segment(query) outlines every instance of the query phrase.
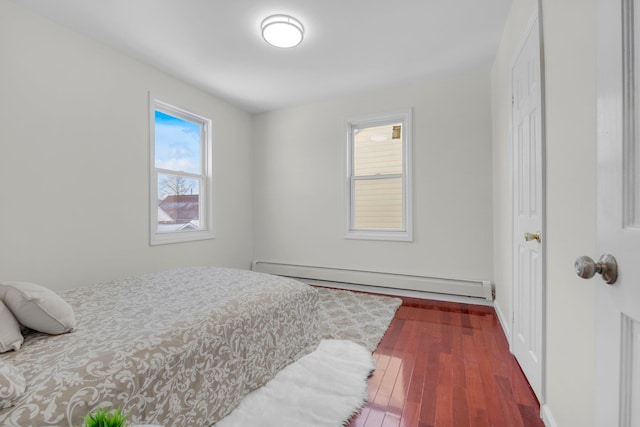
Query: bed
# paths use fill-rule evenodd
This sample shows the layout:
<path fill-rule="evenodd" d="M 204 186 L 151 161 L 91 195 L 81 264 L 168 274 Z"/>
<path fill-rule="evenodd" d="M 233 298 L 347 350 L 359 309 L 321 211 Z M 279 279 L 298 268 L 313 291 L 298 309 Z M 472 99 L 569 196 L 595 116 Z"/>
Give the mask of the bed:
<path fill-rule="evenodd" d="M 83 416 L 96 407 L 121 407 L 132 414 L 130 420 L 138 424 L 161 424 L 167 427 L 210 426 L 229 413 L 248 392 L 264 384 L 284 367 L 315 348 L 320 340 L 317 292 L 312 288 L 294 280 L 249 271 L 209 267 L 192 267 L 139 276 L 59 293 L 74 309 L 76 324 L 74 332 L 54 336 L 32 331 L 24 331 L 25 339 L 20 350 L 0 354 L 0 359 L 14 366 L 26 379 L 26 391 L 10 408 L 0 410 L 0 426 L 80 426 Z"/>

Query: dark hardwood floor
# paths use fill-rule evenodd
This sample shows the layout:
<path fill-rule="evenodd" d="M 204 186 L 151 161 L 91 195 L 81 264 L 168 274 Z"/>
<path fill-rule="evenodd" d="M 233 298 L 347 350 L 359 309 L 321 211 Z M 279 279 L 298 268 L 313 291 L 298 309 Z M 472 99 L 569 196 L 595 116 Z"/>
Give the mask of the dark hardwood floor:
<path fill-rule="evenodd" d="M 403 303 L 397 312 L 386 334 L 374 354 L 378 366 L 369 382 L 369 401 L 351 421 L 348 427 L 388 427 L 503 426 L 507 427 L 530 426 L 544 426 L 539 416 L 540 408 L 535 396 L 513 356 L 509 351 L 506 339 L 492 307 L 408 298 L 403 298 Z"/>

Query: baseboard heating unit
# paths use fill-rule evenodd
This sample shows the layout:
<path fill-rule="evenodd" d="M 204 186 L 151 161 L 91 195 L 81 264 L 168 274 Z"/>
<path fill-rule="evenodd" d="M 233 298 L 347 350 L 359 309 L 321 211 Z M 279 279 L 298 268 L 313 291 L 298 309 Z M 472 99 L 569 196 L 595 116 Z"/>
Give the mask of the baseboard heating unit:
<path fill-rule="evenodd" d="M 481 298 L 493 302 L 493 292 L 491 282 L 482 280 L 477 281 L 462 279 L 439 278 L 424 276 L 386 273 L 323 267 L 298 265 L 260 261 L 254 261 L 251 268 L 255 271 L 296 278 L 318 280 L 332 282 L 347 283 L 408 290 Z"/>

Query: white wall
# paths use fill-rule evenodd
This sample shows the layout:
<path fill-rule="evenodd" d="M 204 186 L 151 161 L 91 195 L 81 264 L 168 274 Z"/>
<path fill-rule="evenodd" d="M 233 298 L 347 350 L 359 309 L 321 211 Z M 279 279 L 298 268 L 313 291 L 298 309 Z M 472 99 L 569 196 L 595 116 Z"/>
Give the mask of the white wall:
<path fill-rule="evenodd" d="M 548 397 L 549 407 L 559 426 L 588 426 L 593 424 L 595 397 L 594 370 L 595 360 L 595 284 L 576 277 L 573 266 L 575 259 L 580 255 L 600 256 L 595 251 L 595 182 L 596 113 L 595 94 L 595 0 L 567 0 L 562 2 L 543 0 L 543 16 L 547 86 L 546 118 L 547 134 L 547 171 L 548 311 L 547 316 L 548 328 Z"/>
<path fill-rule="evenodd" d="M 251 144 L 251 117 L 163 73 L 43 19 L 5 0 L 0 0 L 0 183 L 0 279 L 35 281 L 56 289 L 83 285 L 135 273 L 164 269 L 179 265 L 220 265 L 248 268 L 252 257 Z M 148 90 L 214 119 L 215 192 L 217 240 L 150 247 L 148 233 Z"/>
<path fill-rule="evenodd" d="M 547 272 L 546 329 L 547 333 L 546 410 L 551 422 L 561 427 L 592 426 L 594 414 L 594 286 L 577 278 L 573 270 L 575 258 L 584 254 L 593 254 L 595 247 L 595 23 L 593 0 L 579 0 L 563 1 L 543 0 L 543 33 L 545 53 L 546 99 L 547 233 Z M 509 133 L 511 93 L 509 86 L 510 67 L 536 5 L 536 0 L 514 0 L 492 73 L 493 115 L 494 269 L 497 296 L 496 305 L 507 320 L 512 316 L 511 293 L 512 274 L 511 259 L 511 201 L 509 183 L 511 170 Z"/>
<path fill-rule="evenodd" d="M 488 72 L 459 77 L 451 77 L 369 94 L 344 98 L 261 114 L 254 117 L 254 224 L 255 234 L 254 253 L 257 260 L 327 267 L 471 279 L 492 279 L 491 120 L 490 82 Z M 414 242 L 383 242 L 345 239 L 345 214 L 344 189 L 346 140 L 345 119 L 364 114 L 394 111 L 413 106 L 413 128 Z"/>

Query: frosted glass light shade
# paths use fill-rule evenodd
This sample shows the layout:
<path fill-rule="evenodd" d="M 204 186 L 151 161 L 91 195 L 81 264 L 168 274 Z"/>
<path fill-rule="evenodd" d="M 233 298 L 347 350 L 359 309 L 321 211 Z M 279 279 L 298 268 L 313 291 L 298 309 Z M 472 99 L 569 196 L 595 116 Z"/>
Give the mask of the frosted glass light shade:
<path fill-rule="evenodd" d="M 304 28 L 299 20 L 287 15 L 271 15 L 262 21 L 261 27 L 263 39 L 272 46 L 283 48 L 288 48 L 296 46 L 303 40 Z"/>

